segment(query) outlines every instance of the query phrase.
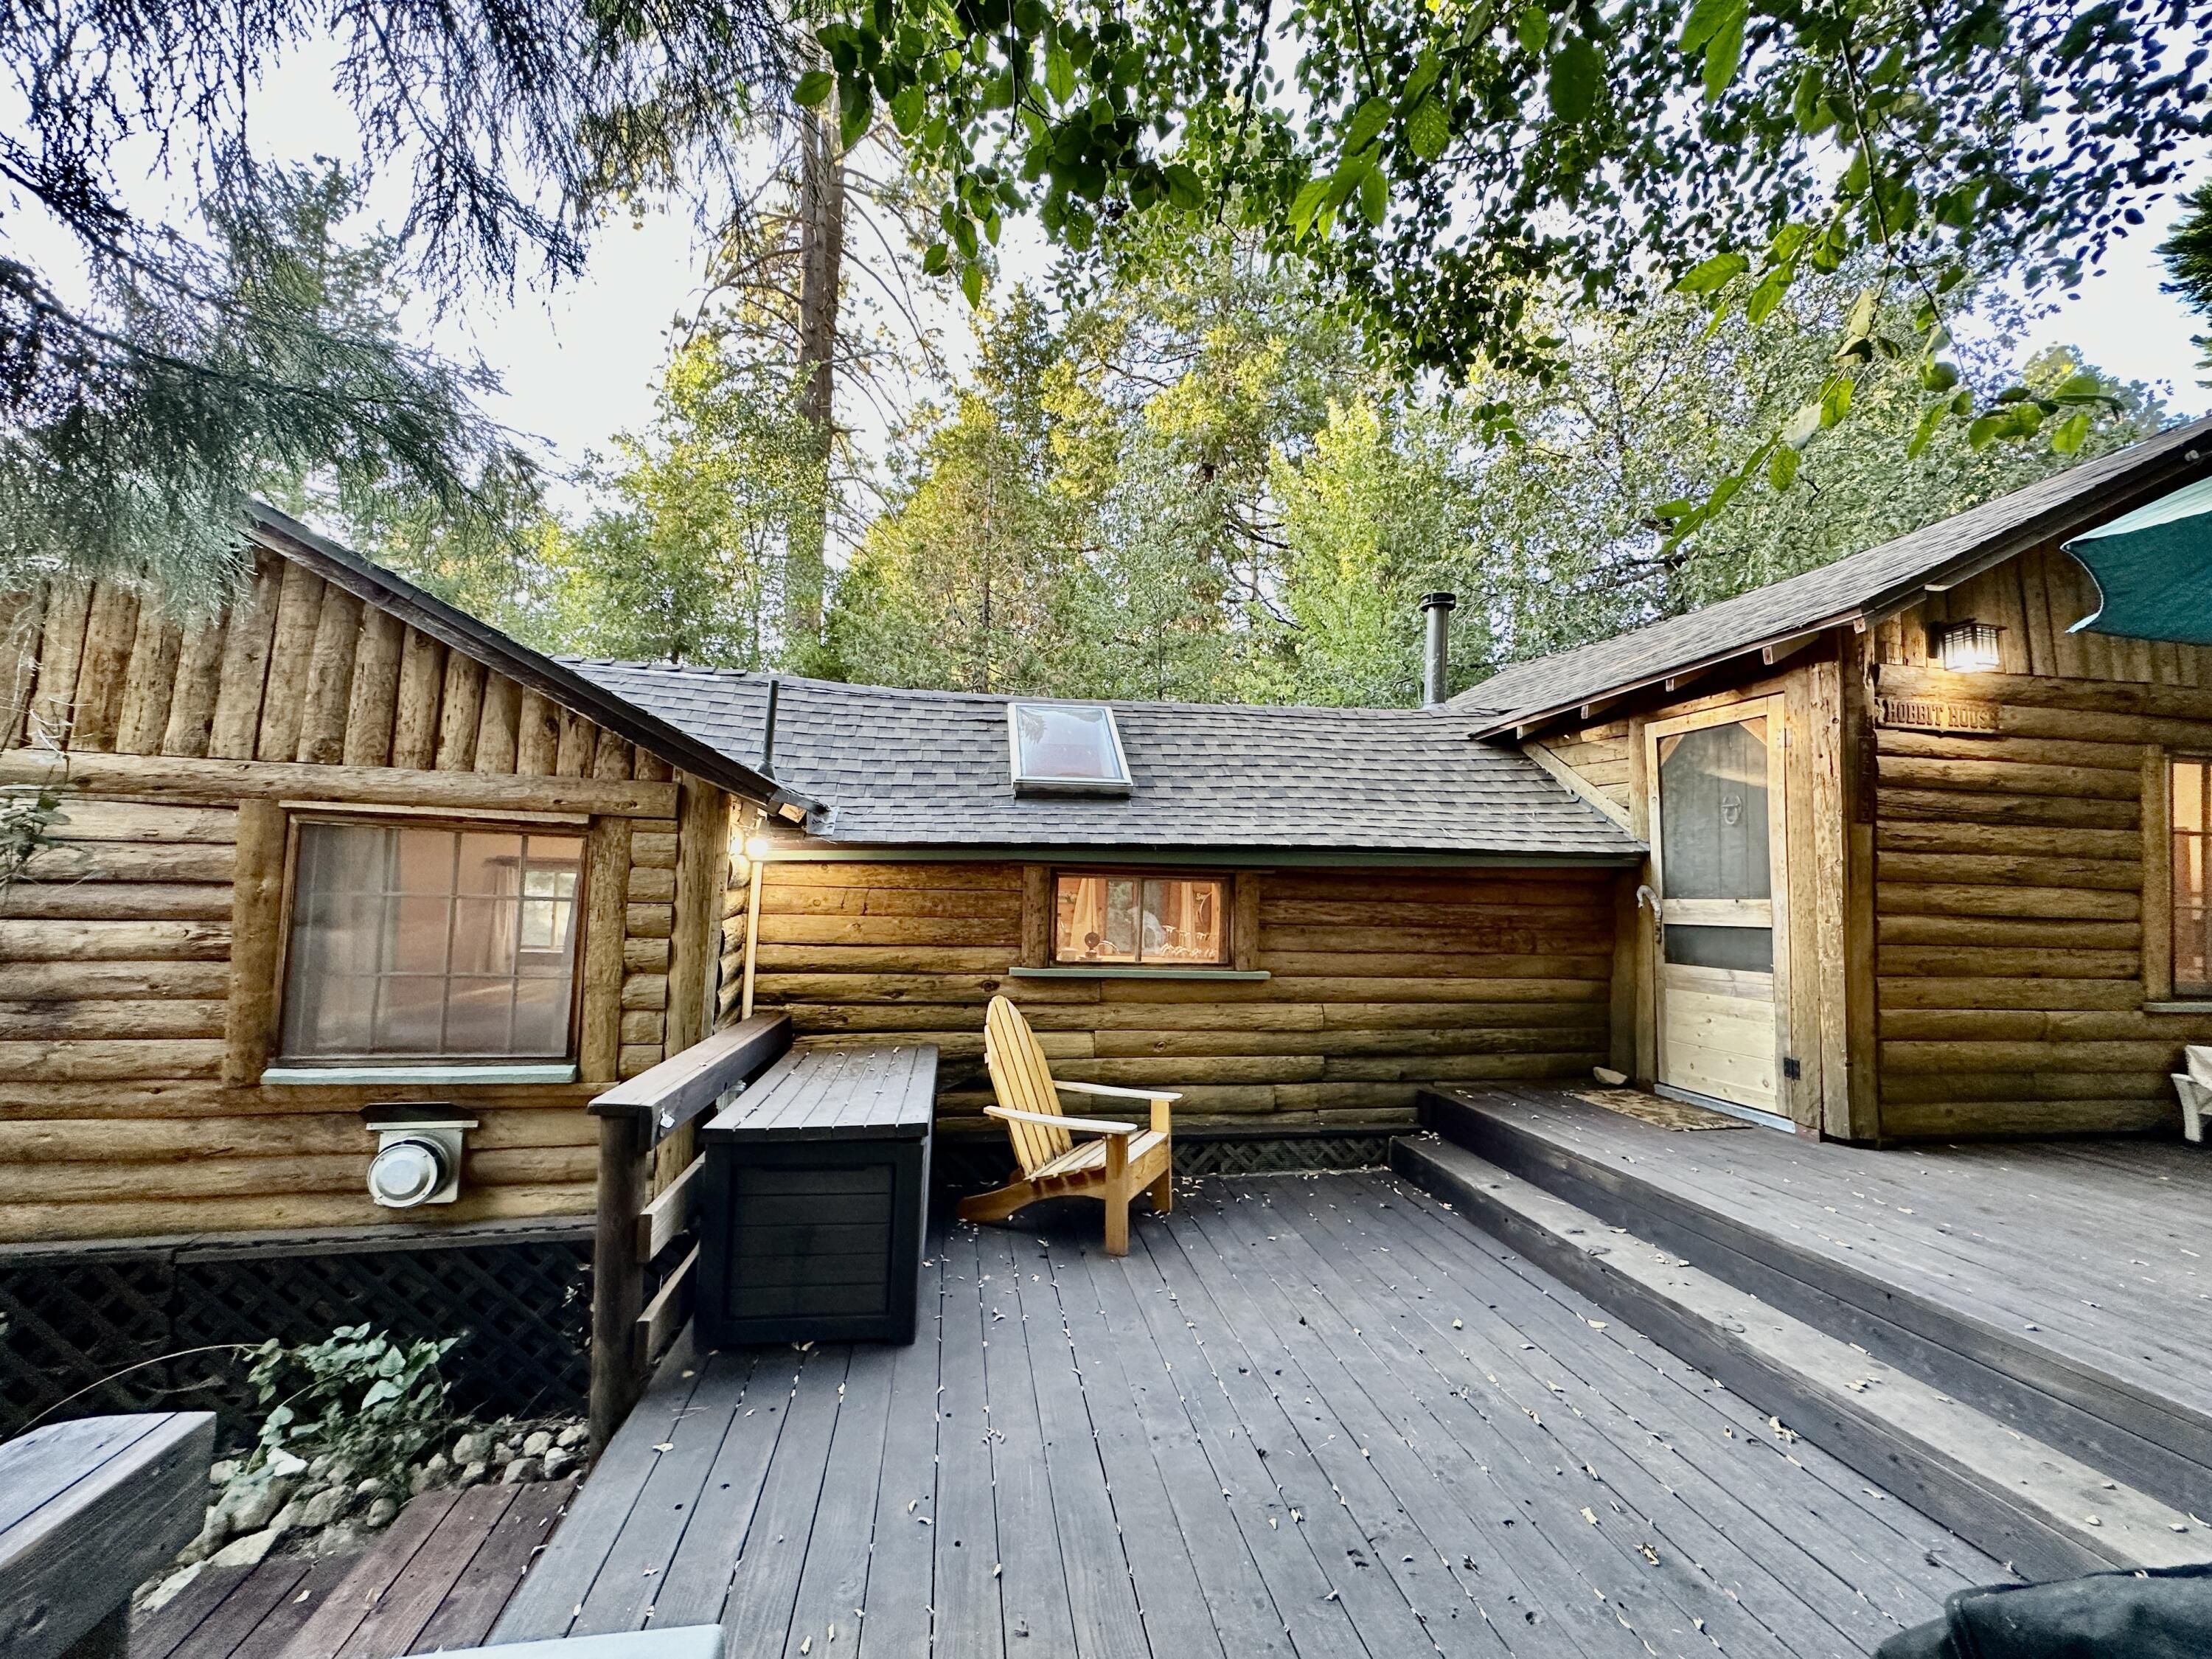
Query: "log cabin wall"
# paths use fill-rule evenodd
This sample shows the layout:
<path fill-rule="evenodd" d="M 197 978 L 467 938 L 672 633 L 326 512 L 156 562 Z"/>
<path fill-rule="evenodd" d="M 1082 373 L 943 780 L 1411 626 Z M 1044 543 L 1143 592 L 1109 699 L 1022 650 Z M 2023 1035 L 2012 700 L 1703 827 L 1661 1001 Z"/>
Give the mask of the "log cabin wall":
<path fill-rule="evenodd" d="M 1267 971 L 1267 981 L 1022 977 L 1009 969 L 1044 964 L 1052 866 L 1037 863 L 811 860 L 799 855 L 763 863 L 757 968 L 758 1006 L 789 1011 L 800 1041 L 927 1041 L 940 1047 L 939 1124 L 950 1129 L 992 1130 L 981 1036 L 985 1004 L 1001 990 L 1021 1006 L 1058 1073 L 1068 1079 L 1179 1088 L 1178 1125 L 1268 1127 L 1406 1123 L 1422 1083 L 1484 1079 L 1588 1079 L 1607 1056 L 1613 967 L 1614 869 L 1277 869 L 1237 873 L 1232 940 L 1239 967 Z M 749 881 L 732 882 L 726 914 L 723 1018 L 737 1012 Z"/>
<path fill-rule="evenodd" d="M 15 691 L 0 781 L 62 783 L 64 819 L 0 901 L 0 1240 L 29 1241 L 359 1225 L 446 1225 L 590 1212 L 598 1136 L 583 1107 L 606 1083 L 639 1073 L 703 1034 L 714 995 L 714 896 L 721 885 L 731 798 L 289 561 L 264 552 L 236 603 L 212 621 L 179 622 L 121 585 L 64 588 L 15 600 L 0 684 Z M 289 802 L 522 822 L 548 813 L 586 836 L 577 1083 L 553 1085 L 260 1084 L 274 1030 Z M 458 1203 L 395 1212 L 370 1203 L 362 1185 L 373 1141 L 357 1114 L 366 1103 L 450 1099 L 475 1115 Z"/>
<path fill-rule="evenodd" d="M 2179 1121 L 2168 1073 L 2179 1069 L 2184 1043 L 2212 1042 L 2212 1006 L 2177 1009 L 2160 978 L 2169 933 L 2165 889 L 2164 757 L 2169 752 L 2212 754 L 2212 650 L 2065 631 L 2096 603 L 2087 574 L 2071 558 L 2050 547 L 2022 555 L 1875 628 L 1871 642 L 1877 711 L 1883 698 L 1952 700 L 1995 707 L 1993 733 L 1937 733 L 1876 718 L 1875 866 L 1879 969 L 1880 1133 L 1887 1137 L 2160 1129 Z M 1952 675 L 1931 660 L 1931 626 L 1970 617 L 2001 626 L 1999 672 Z"/>

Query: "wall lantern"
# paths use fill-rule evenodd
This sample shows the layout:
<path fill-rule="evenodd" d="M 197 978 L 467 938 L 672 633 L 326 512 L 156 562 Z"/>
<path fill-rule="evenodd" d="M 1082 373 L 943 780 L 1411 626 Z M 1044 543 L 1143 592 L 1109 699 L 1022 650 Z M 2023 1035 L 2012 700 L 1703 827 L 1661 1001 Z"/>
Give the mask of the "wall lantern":
<path fill-rule="evenodd" d="M 1971 619 L 1939 624 L 1937 630 L 1937 652 L 1942 666 L 1947 671 L 1961 673 L 1994 672 L 2001 666 L 1999 640 L 2002 629 L 1996 625 Z"/>
<path fill-rule="evenodd" d="M 459 1197 L 465 1132 L 477 1126 L 477 1120 L 463 1116 L 450 1103 L 381 1103 L 364 1108 L 362 1116 L 379 1144 L 368 1169 L 367 1183 L 370 1198 L 380 1206 L 399 1209 L 453 1202 Z"/>

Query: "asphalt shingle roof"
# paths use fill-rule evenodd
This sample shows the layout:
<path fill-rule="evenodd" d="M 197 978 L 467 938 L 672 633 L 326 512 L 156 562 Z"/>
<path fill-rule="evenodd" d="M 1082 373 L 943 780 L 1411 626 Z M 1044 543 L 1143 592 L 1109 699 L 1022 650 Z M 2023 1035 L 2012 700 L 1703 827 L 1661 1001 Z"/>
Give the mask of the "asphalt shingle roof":
<path fill-rule="evenodd" d="M 778 782 L 823 805 L 806 823 L 810 833 L 839 843 L 920 846 L 1264 848 L 1540 855 L 1624 856 L 1638 850 L 1636 842 L 1521 754 L 1470 741 L 1470 721 L 1449 710 L 1355 709 L 1113 702 L 1133 780 L 1127 798 L 1017 796 L 1011 782 L 1006 696 L 878 688 L 785 677 L 781 683 L 773 767 Z M 584 677 L 747 766 L 758 763 L 768 676 L 729 671 L 569 659 Z"/>
<path fill-rule="evenodd" d="M 1825 624 L 1840 622 L 1907 592 L 1954 562 L 2019 538 L 2024 544 L 2073 533 L 2112 514 L 2118 494 L 2151 481 L 2182 483 L 2194 466 L 2191 453 L 2212 435 L 2212 416 L 2181 425 L 1841 561 L 1632 632 L 1507 667 L 1452 700 L 1451 706 L 1486 730 L 1605 696 Z"/>

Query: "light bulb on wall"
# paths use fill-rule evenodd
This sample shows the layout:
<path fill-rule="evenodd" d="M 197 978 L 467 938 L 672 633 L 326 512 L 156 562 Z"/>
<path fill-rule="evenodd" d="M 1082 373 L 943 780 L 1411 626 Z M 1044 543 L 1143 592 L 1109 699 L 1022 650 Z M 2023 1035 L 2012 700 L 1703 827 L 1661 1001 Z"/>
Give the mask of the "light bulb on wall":
<path fill-rule="evenodd" d="M 2001 665 L 1999 642 L 2001 630 L 1996 625 L 1967 619 L 1940 625 L 1937 644 L 1938 654 L 1942 668 L 1954 673 L 1996 672 Z"/>

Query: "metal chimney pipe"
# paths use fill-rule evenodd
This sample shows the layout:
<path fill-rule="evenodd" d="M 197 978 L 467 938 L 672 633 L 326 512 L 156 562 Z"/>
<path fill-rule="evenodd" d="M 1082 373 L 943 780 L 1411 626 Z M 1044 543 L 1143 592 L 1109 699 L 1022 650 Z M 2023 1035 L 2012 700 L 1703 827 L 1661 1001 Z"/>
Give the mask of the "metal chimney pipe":
<path fill-rule="evenodd" d="M 1444 702 L 1449 694 L 1449 614 L 1457 606 L 1455 595 L 1448 592 L 1433 592 L 1422 596 L 1419 607 L 1425 616 L 1426 633 L 1423 684 L 1423 705 L 1433 706 Z"/>
<path fill-rule="evenodd" d="M 780 686 L 780 678 L 771 676 L 768 681 L 761 757 L 757 770 L 765 777 L 775 778 L 774 755 Z"/>

